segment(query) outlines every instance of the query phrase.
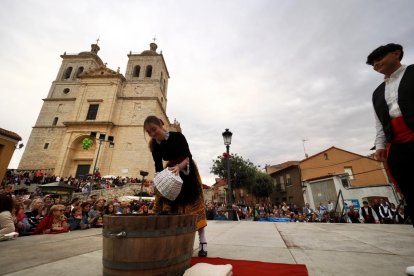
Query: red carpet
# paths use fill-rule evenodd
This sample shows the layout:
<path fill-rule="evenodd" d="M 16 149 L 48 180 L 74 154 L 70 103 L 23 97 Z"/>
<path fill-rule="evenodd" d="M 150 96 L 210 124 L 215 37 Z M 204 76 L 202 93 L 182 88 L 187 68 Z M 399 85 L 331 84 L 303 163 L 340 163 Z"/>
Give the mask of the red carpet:
<path fill-rule="evenodd" d="M 192 257 L 191 265 L 198 263 L 207 263 L 215 265 L 226 264 L 231 264 L 233 267 L 233 276 L 249 276 L 253 275 L 268 276 L 307 276 L 308 274 L 306 266 L 302 264 L 293 264 L 275 263 L 271 263 L 256 261 L 238 260 L 219 258 L 212 258 Z"/>

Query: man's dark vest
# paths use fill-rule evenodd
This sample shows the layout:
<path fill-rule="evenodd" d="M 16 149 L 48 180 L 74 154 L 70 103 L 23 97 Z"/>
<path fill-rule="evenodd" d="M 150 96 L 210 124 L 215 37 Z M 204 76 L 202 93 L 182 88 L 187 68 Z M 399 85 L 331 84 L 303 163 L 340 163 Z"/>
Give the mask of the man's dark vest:
<path fill-rule="evenodd" d="M 414 130 L 414 65 L 408 65 L 406 70 L 401 80 L 398 90 L 398 104 L 405 122 L 410 129 Z M 391 142 L 393 137 L 391 122 L 388 106 L 385 100 L 385 81 L 373 92 L 373 105 L 376 113 L 383 127 L 386 139 L 387 142 Z"/>
<path fill-rule="evenodd" d="M 373 211 L 371 207 L 368 207 L 368 215 L 366 212 L 364 207 L 361 208 L 362 215 L 364 218 L 365 222 L 375 223 L 375 220 L 373 216 Z"/>
<path fill-rule="evenodd" d="M 386 213 L 385 210 L 385 209 L 381 204 L 380 207 L 381 211 L 384 216 L 385 217 L 389 217 L 389 213 L 388 210 L 389 210 L 388 208 Z"/>

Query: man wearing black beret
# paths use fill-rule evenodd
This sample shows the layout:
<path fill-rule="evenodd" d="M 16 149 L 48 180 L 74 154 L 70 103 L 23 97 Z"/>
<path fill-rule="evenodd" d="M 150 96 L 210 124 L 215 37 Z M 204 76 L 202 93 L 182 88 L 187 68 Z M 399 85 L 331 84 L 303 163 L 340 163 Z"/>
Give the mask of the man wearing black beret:
<path fill-rule="evenodd" d="M 379 85 L 373 94 L 373 105 L 375 110 L 376 122 L 375 156 L 380 161 L 386 161 L 391 174 L 401 191 L 405 199 L 407 206 L 409 215 L 414 227 L 414 119 L 414 65 L 407 66 L 400 63 L 404 54 L 402 45 L 391 43 L 379 47 L 372 52 L 367 58 L 367 64 L 372 65 L 374 70 L 384 75 L 384 82 Z M 414 267 L 407 267 L 407 274 L 414 275 Z"/>

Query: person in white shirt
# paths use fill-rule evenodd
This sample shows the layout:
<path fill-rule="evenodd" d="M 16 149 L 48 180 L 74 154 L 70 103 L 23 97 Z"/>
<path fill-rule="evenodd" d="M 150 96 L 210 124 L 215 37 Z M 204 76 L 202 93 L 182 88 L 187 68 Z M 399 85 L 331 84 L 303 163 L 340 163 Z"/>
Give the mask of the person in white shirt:
<path fill-rule="evenodd" d="M 381 217 L 382 222 L 386 224 L 391 224 L 392 222 L 392 215 L 391 210 L 389 205 L 385 203 L 385 202 L 382 198 L 381 201 L 379 208 L 379 212 Z"/>
<path fill-rule="evenodd" d="M 379 85 L 373 94 L 373 104 L 375 112 L 376 124 L 375 155 L 378 160 L 387 162 L 387 166 L 392 176 L 403 195 L 407 206 L 408 212 L 414 227 L 414 176 L 412 172 L 414 168 L 414 64 L 407 66 L 400 63 L 404 54 L 402 45 L 391 43 L 386 45 L 378 47 L 368 55 L 366 63 L 372 66 L 374 70 L 384 75 L 384 82 Z M 407 274 L 414 275 L 414 266 L 407 268 Z"/>

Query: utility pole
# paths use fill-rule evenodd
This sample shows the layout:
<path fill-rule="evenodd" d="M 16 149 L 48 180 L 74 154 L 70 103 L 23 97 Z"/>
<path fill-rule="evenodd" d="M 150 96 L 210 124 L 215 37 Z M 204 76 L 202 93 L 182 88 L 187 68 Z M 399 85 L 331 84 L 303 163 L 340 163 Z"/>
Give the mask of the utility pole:
<path fill-rule="evenodd" d="M 302 139 L 303 148 L 305 156 L 305 158 L 308 158 L 308 154 L 306 152 L 305 146 L 305 142 L 309 140 L 306 139 Z"/>

